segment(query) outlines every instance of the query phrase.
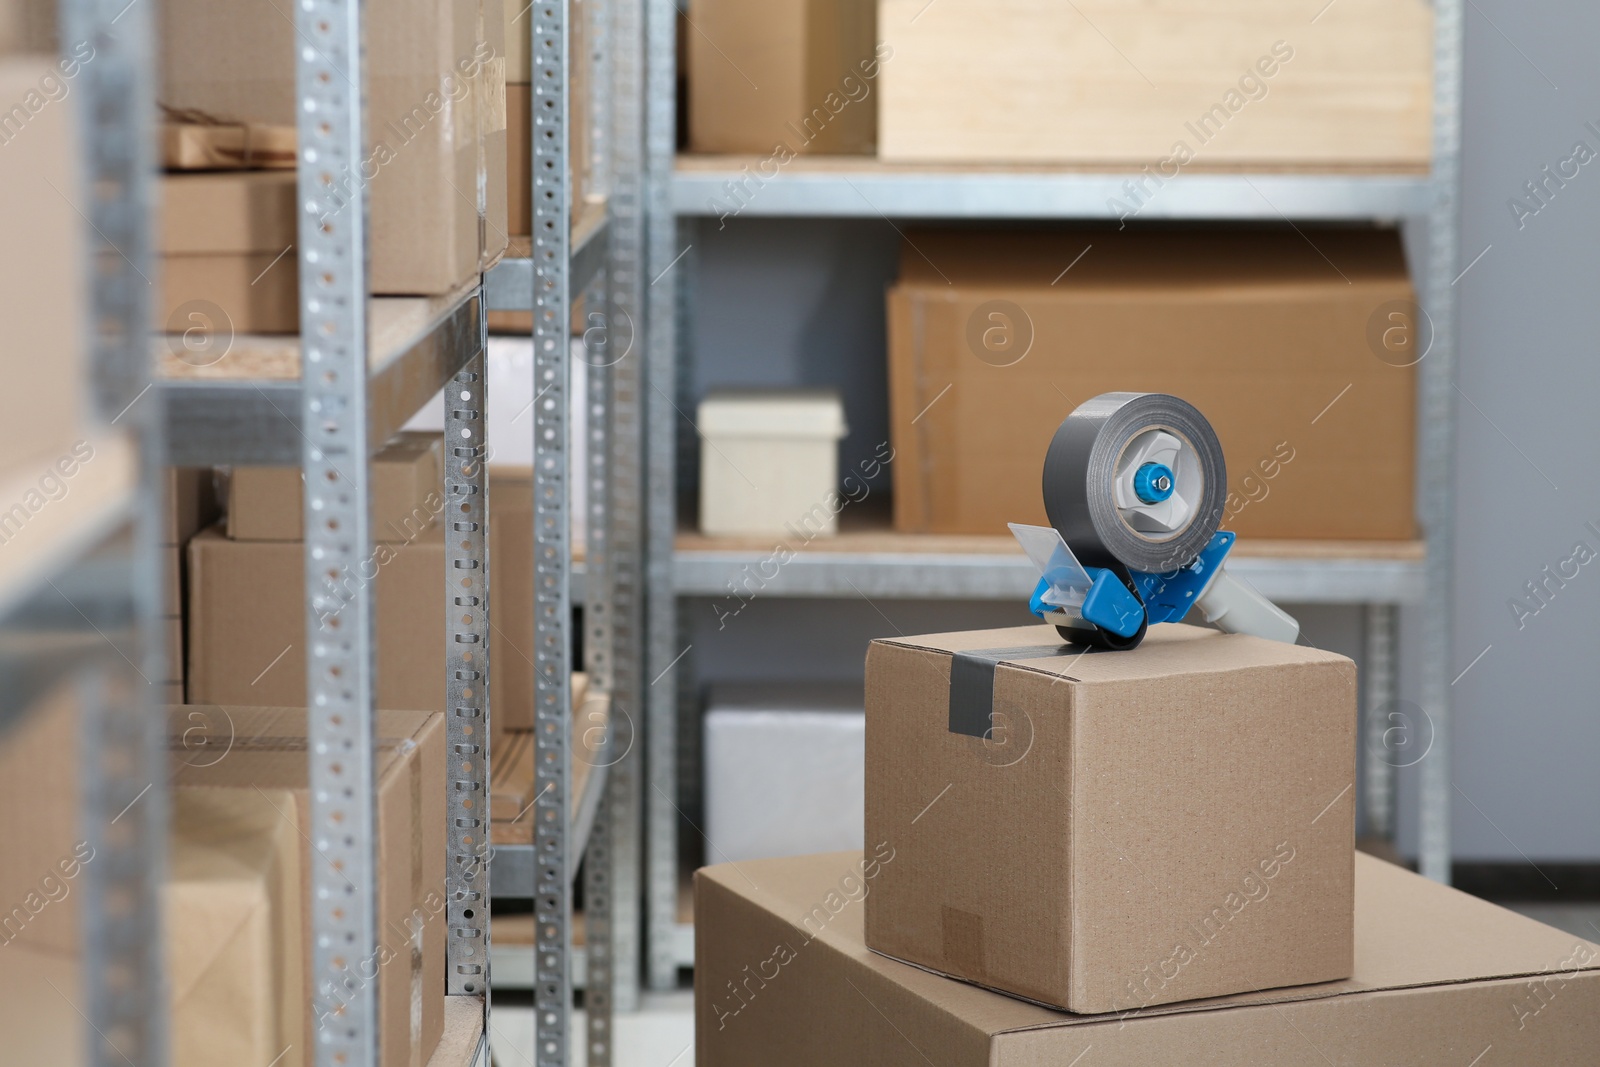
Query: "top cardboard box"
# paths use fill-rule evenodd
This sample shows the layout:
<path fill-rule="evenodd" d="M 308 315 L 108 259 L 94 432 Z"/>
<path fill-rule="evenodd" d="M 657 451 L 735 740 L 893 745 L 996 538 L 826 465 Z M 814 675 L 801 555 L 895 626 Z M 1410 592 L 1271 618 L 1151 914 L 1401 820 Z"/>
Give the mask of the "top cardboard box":
<path fill-rule="evenodd" d="M 1214 426 L 1226 455 L 1228 486 L 1223 526 L 1246 538 L 1404 540 L 1414 536 L 1415 363 L 1428 342 L 1397 234 L 1393 229 L 1154 230 L 1075 229 L 1044 232 L 910 231 L 888 307 L 895 525 L 900 532 L 1007 535 L 1006 522 L 1045 524 L 1040 475 L 1048 444 L 1061 421 L 1080 403 L 1107 391 L 1164 392 L 1193 403 Z"/>
<path fill-rule="evenodd" d="M 866 849 L 886 845 L 896 852 L 864 906 L 867 945 L 890 956 L 1051 1006 L 1087 1013 L 1135 1010 L 1162 1003 L 1345 978 L 1351 973 L 1356 711 L 1355 668 L 1349 659 L 1316 649 L 1176 624 L 1155 625 L 1138 650 L 1094 653 L 1064 643 L 1049 625 L 873 641 L 866 665 Z"/>
<path fill-rule="evenodd" d="M 370 155 L 356 173 L 338 174 L 330 211 L 344 211 L 362 182 L 371 182 L 369 225 L 371 290 L 383 294 L 447 293 L 492 263 L 506 248 L 504 18 L 500 0 L 442 4 L 428 0 L 378 0 L 366 6 L 366 102 Z M 295 30 L 291 14 L 273 0 L 164 0 L 161 9 L 161 103 L 175 108 L 192 109 L 226 121 L 295 124 Z"/>
<path fill-rule="evenodd" d="M 695 875 L 696 1064 L 700 1067 L 816 1067 L 868 1063 L 876 1067 L 1109 1067 L 1116 1065 L 1351 1067 L 1404 1064 L 1408 1067 L 1589 1067 L 1600 1039 L 1600 947 L 1366 856 L 1355 856 L 1356 944 L 1353 977 L 1342 981 L 1168 1005 L 1116 1016 L 1076 1015 L 1047 1009 L 905 965 L 869 951 L 862 939 L 861 900 L 871 901 L 902 856 L 868 851 L 765 860 L 705 868 Z M 1299 945 L 1284 940 L 1276 950 L 1292 955 Z"/>
<path fill-rule="evenodd" d="M 875 8 L 872 0 L 693 0 L 688 13 L 689 139 L 694 152 L 757 154 L 781 165 L 787 154 L 870 154 L 874 151 L 878 118 L 874 92 L 883 53 L 874 51 Z"/>
<path fill-rule="evenodd" d="M 1187 168 L 1299 165 L 1423 168 L 1431 149 L 1432 17 L 1426 0 L 1343 0 L 1336 4 L 1274 0 L 1210 0 L 1201 4 L 1120 0 L 938 0 L 879 0 L 879 36 L 891 53 L 881 77 L 879 152 L 883 159 L 904 162 L 1115 164 L 1170 180 Z"/>

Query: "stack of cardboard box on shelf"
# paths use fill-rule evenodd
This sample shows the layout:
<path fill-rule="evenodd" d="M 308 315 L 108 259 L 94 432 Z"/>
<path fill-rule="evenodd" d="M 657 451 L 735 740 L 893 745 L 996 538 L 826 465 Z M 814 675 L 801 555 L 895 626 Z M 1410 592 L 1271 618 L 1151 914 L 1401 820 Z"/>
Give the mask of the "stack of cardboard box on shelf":
<path fill-rule="evenodd" d="M 1468 1062 L 1491 1046 L 1513 1063 L 1578 1063 L 1594 1037 L 1586 1020 L 1600 1007 L 1600 948 L 1354 852 L 1357 674 L 1349 659 L 1312 648 L 1164 623 L 1134 651 L 1085 655 L 1045 626 L 876 640 L 867 654 L 866 840 L 862 851 L 748 861 L 700 870 L 695 885 L 697 1051 L 701 1065 L 942 1062 L 981 1065 L 1094 1062 L 1279 1063 Z M 1537 992 L 1555 974 L 1560 998 Z"/>
<path fill-rule="evenodd" d="M 213 354 L 201 341 L 214 335 L 293 333 L 298 331 L 295 168 L 294 25 L 279 6 L 267 0 L 219 5 L 191 0 L 164 0 L 160 13 L 162 136 L 164 222 L 159 230 L 163 280 L 155 321 L 197 353 Z M 449 293 L 498 260 L 507 245 L 505 41 L 503 4 L 495 0 L 440 6 L 408 0 L 388 0 L 367 11 L 366 130 L 370 156 L 333 177 L 320 206 L 322 222 L 350 209 L 358 193 L 368 191 L 369 290 L 386 296 Z"/>

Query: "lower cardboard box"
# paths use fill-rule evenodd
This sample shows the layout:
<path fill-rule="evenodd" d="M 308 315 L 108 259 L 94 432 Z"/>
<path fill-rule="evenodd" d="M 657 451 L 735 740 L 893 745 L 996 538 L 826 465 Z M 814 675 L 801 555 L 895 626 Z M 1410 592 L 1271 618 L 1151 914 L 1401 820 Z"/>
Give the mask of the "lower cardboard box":
<path fill-rule="evenodd" d="M 164 897 L 166 960 L 171 1010 L 170 1029 L 173 1067 L 205 1067 L 212 1064 L 272 1064 L 276 1067 L 300 1067 L 309 1060 L 302 1021 L 307 1014 L 305 914 L 302 827 L 293 792 L 282 789 L 178 788 L 171 795 L 168 871 Z"/>
<path fill-rule="evenodd" d="M 695 884 L 696 1063 L 701 1067 L 818 1067 L 869 1063 L 877 1067 L 1090 1067 L 1127 1067 L 1177 1063 L 1192 1067 L 1373 1065 L 1406 1063 L 1407 1067 L 1482 1067 L 1487 1063 L 1565 1067 L 1593 1064 L 1600 1035 L 1600 947 L 1367 856 L 1356 856 L 1356 951 L 1354 973 L 1348 980 L 1164 1005 L 1105 1016 L 1059 1012 L 923 970 L 871 952 L 862 940 L 862 902 L 898 860 L 891 850 L 752 861 L 701 869 Z M 1277 951 L 1292 954 L 1297 946 L 1286 940 Z"/>
<path fill-rule="evenodd" d="M 379 710 L 374 726 L 377 838 L 380 1067 L 411 1067 L 426 1061 L 441 1037 L 445 980 L 445 731 L 442 713 Z M 237 789 L 256 796 L 262 791 L 283 790 L 292 798 L 294 811 L 286 807 L 282 818 L 308 826 L 307 712 L 300 708 L 188 706 L 169 708 L 168 730 L 177 792 L 204 787 Z M 310 901 L 310 891 L 310 839 L 302 834 L 302 900 Z M 310 1048 L 318 1023 L 313 1011 L 301 1016 L 301 1048 Z M 306 967 L 311 959 L 309 925 L 301 925 Z"/>
<path fill-rule="evenodd" d="M 73 953 L 79 947 L 79 890 L 84 865 L 93 859 L 94 850 L 80 831 L 78 744 L 80 704 L 75 684 L 67 682 L 53 690 L 0 736 L 0 903 L 0 959 L 19 949 L 47 953 Z"/>

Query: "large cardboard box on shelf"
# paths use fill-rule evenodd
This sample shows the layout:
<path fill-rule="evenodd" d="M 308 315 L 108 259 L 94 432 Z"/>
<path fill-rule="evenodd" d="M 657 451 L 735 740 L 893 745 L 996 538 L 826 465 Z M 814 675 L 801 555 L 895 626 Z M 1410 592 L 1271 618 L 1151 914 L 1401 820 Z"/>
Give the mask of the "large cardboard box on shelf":
<path fill-rule="evenodd" d="M 1178 1064 L 1213 1067 L 1265 1062 L 1284 1067 L 1398 1063 L 1427 1067 L 1460 1067 L 1474 1061 L 1566 1067 L 1592 1063 L 1600 1022 L 1600 947 L 1364 855 L 1355 857 L 1355 962 L 1348 980 L 1167 1005 L 1107 1017 L 1059 1012 L 946 978 L 871 952 L 862 939 L 862 912 L 903 858 L 897 842 L 923 829 L 919 823 L 885 850 L 766 860 L 705 868 L 696 875 L 696 1061 L 699 1067 L 805 1067 L 846 1063 L 893 1067 L 1036 1067 L 1046 1064 Z M 1150 853 L 1141 849 L 1124 866 L 1131 882 Z M 1292 954 L 1299 946 L 1284 941 L 1278 951 Z"/>
<path fill-rule="evenodd" d="M 347 209 L 358 188 L 370 182 L 370 286 L 377 294 L 447 293 L 496 260 L 506 246 L 504 17 L 501 0 L 440 4 L 418 0 L 383 0 L 366 8 L 367 119 L 371 155 L 349 172 L 337 174 L 327 213 L 332 221 Z M 160 9 L 161 103 L 226 121 L 292 125 L 295 120 L 294 58 L 298 48 L 293 22 L 273 0 L 242 0 L 224 5 L 202 0 L 166 0 Z"/>
<path fill-rule="evenodd" d="M 445 975 L 445 732 L 443 716 L 437 713 L 379 710 L 374 728 L 377 831 L 380 1062 L 385 1067 L 410 1067 L 427 1061 L 442 1031 Z M 184 706 L 168 711 L 175 788 L 203 787 L 292 792 L 295 811 L 288 814 L 309 827 L 308 802 L 307 715 L 302 708 Z M 312 854 L 311 840 L 302 835 L 303 900 L 310 905 L 310 864 L 324 862 Z M 318 1022 L 310 1011 L 302 1011 L 302 1048 L 312 1048 Z M 303 928 L 306 961 L 311 959 L 309 926 Z"/>
<path fill-rule="evenodd" d="M 296 239 L 296 188 L 294 171 L 229 171 L 166 175 L 162 182 L 162 220 L 160 229 L 161 291 L 155 314 L 158 327 L 172 334 L 296 333 L 299 328 L 298 257 L 290 253 Z"/>
<path fill-rule="evenodd" d="M 1356 695 L 1354 663 L 1341 656 L 1306 647 L 1173 624 L 1155 626 L 1138 650 L 1094 655 L 1064 643 L 1051 625 L 878 640 L 869 647 L 866 668 L 866 850 L 894 849 L 865 904 L 865 942 L 877 952 L 1041 1003 L 1081 1013 L 1136 1011 L 1164 1003 L 1348 978 L 1351 973 Z"/>
<path fill-rule="evenodd" d="M 72 451 L 90 413 L 85 352 L 88 290 L 84 251 L 86 225 L 78 209 L 86 205 L 77 145 L 78 96 L 67 94 L 58 62 L 40 57 L 0 58 L 0 97 L 9 109 L 0 119 L 0 235 L 0 297 L 0 365 L 12 387 L 0 392 L 0 472 L 20 471 L 53 478 L 52 463 Z"/>
<path fill-rule="evenodd" d="M 435 432 L 402 431 L 372 457 L 370 477 L 372 536 L 378 542 L 402 542 L 415 538 L 422 529 L 432 525 L 443 509 L 443 435 Z M 236 540 L 300 541 L 304 535 L 304 484 L 300 467 L 236 467 L 231 476 L 228 496 L 227 535 Z"/>
<path fill-rule="evenodd" d="M 880 70 L 887 70 L 892 51 L 875 47 L 877 14 L 872 0 L 692 0 L 688 13 L 689 142 L 692 152 L 754 154 L 778 166 L 796 154 L 873 154 L 878 125 L 877 87 Z"/>
<path fill-rule="evenodd" d="M 983 232 L 911 231 L 888 303 L 895 527 L 902 532 L 1005 535 L 1007 522 L 1046 523 L 1039 474 L 1049 442 L 1063 418 L 1084 401 L 1107 391 L 1164 391 L 1193 403 L 1213 424 L 1225 452 L 1229 479 L 1223 526 L 1249 538 L 1403 540 L 1414 536 L 1415 367 L 1429 342 L 1395 230 L 1306 228 L 1300 230 Z"/>
<path fill-rule="evenodd" d="M 1226 0 L 1199 6 L 1101 0 L 1061 6 L 1045 0 L 879 0 L 878 34 L 893 57 L 882 65 L 877 149 L 884 160 L 907 162 L 1117 165 L 1146 173 L 1145 197 L 1187 169 L 1239 166 L 1360 166 L 1424 169 L 1430 159 L 1433 37 L 1430 5 L 1423 0 L 1353 0 L 1320 10 L 1317 3 Z"/>
<path fill-rule="evenodd" d="M 32 53 L 36 56 L 57 52 L 56 35 L 58 5 L 50 0 L 12 0 L 0 8 L 0 56 L 16 53 Z M 80 43 L 78 48 L 87 50 L 89 46 Z"/>
<path fill-rule="evenodd" d="M 215 526 L 194 537 L 189 544 L 189 625 L 188 700 L 200 704 L 304 705 L 306 697 L 306 630 L 304 554 L 302 541 L 231 541 Z M 372 559 L 360 572 L 342 578 L 345 600 L 366 582 L 374 582 L 378 705 L 383 707 L 443 710 L 445 698 L 445 549 L 443 528 L 435 524 L 405 544 L 376 544 Z"/>
<path fill-rule="evenodd" d="M 172 792 L 167 881 L 164 890 L 166 964 L 171 1003 L 172 1062 L 177 1067 L 198 1067 L 226 1063 L 272 1063 L 276 1067 L 299 1067 L 308 1060 L 303 1021 L 307 1011 L 308 902 L 304 894 L 305 833 L 292 791 L 278 788 L 241 789 L 177 788 Z"/>

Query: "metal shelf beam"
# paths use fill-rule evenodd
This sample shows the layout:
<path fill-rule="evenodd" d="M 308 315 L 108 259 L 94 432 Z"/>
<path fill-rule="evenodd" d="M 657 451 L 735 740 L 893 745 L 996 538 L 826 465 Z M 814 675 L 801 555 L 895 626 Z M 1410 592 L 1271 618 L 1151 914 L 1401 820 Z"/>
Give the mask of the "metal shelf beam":
<path fill-rule="evenodd" d="M 1037 572 L 1022 555 L 985 555 L 815 552 L 797 554 L 770 579 L 764 578 L 757 595 L 776 597 L 1001 600 L 1026 601 L 1038 579 Z M 1413 604 L 1422 602 L 1424 565 L 1421 561 L 1356 558 L 1305 560 L 1240 556 L 1229 559 L 1229 572 L 1248 582 L 1269 599 L 1289 603 L 1356 604 Z M 673 567 L 674 590 L 680 596 L 724 597 L 769 558 L 771 551 L 677 551 Z"/>
<path fill-rule="evenodd" d="M 530 844 L 500 845 L 493 846 L 490 870 L 490 893 L 493 898 L 531 899 L 535 896 L 536 855 L 534 846 Z M 582 795 L 574 799 L 568 833 L 568 851 L 571 871 L 575 873 L 580 859 L 587 848 L 609 777 L 607 765 L 597 764 L 590 769 Z"/>
<path fill-rule="evenodd" d="M 194 378 L 159 378 L 157 385 L 167 408 L 168 461 L 177 466 L 234 465 L 296 466 L 301 462 L 303 385 L 300 379 Z M 369 451 L 377 451 L 481 350 L 477 288 L 464 290 L 457 301 L 443 311 L 421 337 L 371 370 L 367 386 L 366 428 Z"/>
<path fill-rule="evenodd" d="M 607 260 L 610 248 L 611 219 L 608 211 L 594 216 L 580 216 L 572 228 L 569 275 L 572 292 L 582 292 L 598 277 Z M 496 311 L 532 311 L 533 276 L 533 260 L 526 256 L 506 256 L 485 275 L 485 287 L 489 309 Z"/>
<path fill-rule="evenodd" d="M 1118 220 L 1125 216 L 1148 219 L 1364 221 L 1414 216 L 1428 208 L 1431 186 L 1425 175 L 1395 175 L 1187 173 L 1158 186 L 1139 173 L 1059 172 L 1031 170 L 899 168 L 864 159 L 858 169 L 831 160 L 823 167 L 796 160 L 764 182 L 756 158 L 683 158 L 671 177 L 671 208 L 679 216 L 843 217 L 922 219 Z M 1124 206 L 1139 202 L 1128 189 L 1142 180 L 1149 192 L 1135 212 Z"/>

